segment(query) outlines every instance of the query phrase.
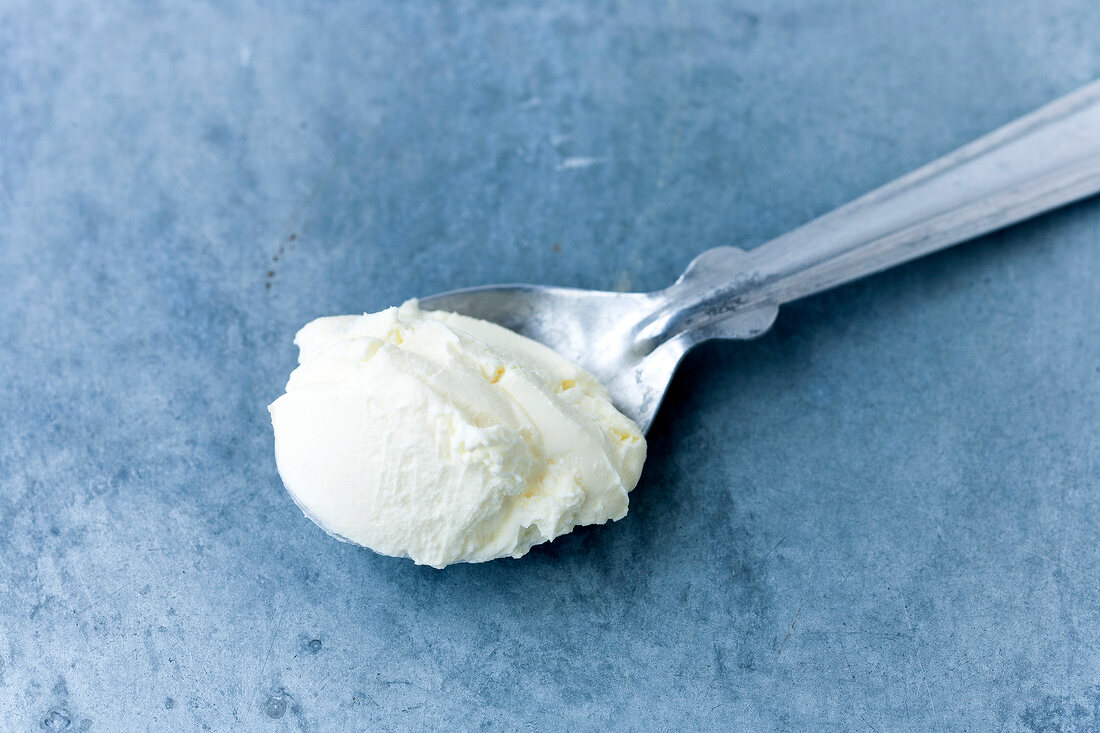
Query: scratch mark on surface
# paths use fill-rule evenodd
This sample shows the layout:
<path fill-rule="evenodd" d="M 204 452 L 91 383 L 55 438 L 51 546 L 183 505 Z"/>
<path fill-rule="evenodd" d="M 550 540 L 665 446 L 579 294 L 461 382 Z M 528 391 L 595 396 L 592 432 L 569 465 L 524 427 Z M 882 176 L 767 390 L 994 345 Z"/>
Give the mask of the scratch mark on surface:
<path fill-rule="evenodd" d="M 152 634 L 152 630 L 147 629 L 144 638 L 144 642 L 151 670 L 154 676 L 159 672 L 160 666 L 160 660 Z"/>
<path fill-rule="evenodd" d="M 792 621 L 787 633 L 782 642 L 773 660 L 773 664 L 776 663 L 779 657 L 793 633 L 796 623 L 801 611 L 801 606 L 800 604 Z"/>
<path fill-rule="evenodd" d="M 1054 570 L 1061 569 L 1061 562 L 1053 559 L 1036 551 L 1024 547 L 1021 551 L 1025 554 L 1044 561 L 1050 565 Z"/>
<path fill-rule="evenodd" d="M 560 171 L 565 170 L 586 168 L 592 166 L 604 163 L 608 159 L 601 157 L 570 157 L 565 159 L 557 165 L 556 170 Z"/>
<path fill-rule="evenodd" d="M 878 729 L 869 721 L 861 713 L 860 715 L 861 719 L 870 729 L 876 733 L 878 733 Z"/>
<path fill-rule="evenodd" d="M 913 637 L 909 634 L 904 633 L 880 632 L 875 632 L 862 629 L 842 630 L 835 630 L 807 630 L 802 633 L 812 636 L 829 638 L 832 637 L 856 637 L 889 640 L 907 640 Z"/>
<path fill-rule="evenodd" d="M 201 567 L 204 573 L 208 573 L 209 570 L 201 552 L 194 540 L 188 538 L 189 543 L 198 561 L 198 567 Z"/>
<path fill-rule="evenodd" d="M 278 620 L 272 627 L 266 650 L 261 660 L 260 673 L 261 678 L 266 675 L 269 663 L 273 657 L 275 646 L 279 631 L 284 625 L 287 617 L 290 611 L 285 605 L 280 604 L 277 615 Z M 273 618 L 276 615 L 272 614 Z"/>
<path fill-rule="evenodd" d="M 267 665 L 272 655 L 277 634 L 278 627 L 274 626 L 270 634 L 266 650 L 262 658 L 260 667 L 262 678 L 266 673 Z"/>
<path fill-rule="evenodd" d="M 89 593 L 88 588 L 79 572 L 74 572 L 73 574 L 78 581 L 83 591 L 85 598 L 92 598 L 91 594 Z M 90 605 L 95 605 L 94 603 Z M 91 606 L 88 606 L 89 609 Z"/>
<path fill-rule="evenodd" d="M 539 106 L 541 103 L 541 99 L 538 97 L 532 97 L 524 101 L 519 104 L 519 109 L 527 109 Z"/>
<path fill-rule="evenodd" d="M 929 687 L 928 682 L 927 672 L 919 652 L 914 644 L 914 656 L 920 669 L 925 693 L 929 702 L 933 717 L 938 718 L 935 705 L 934 699 Z M 911 636 L 915 636 L 915 628 L 908 613 L 907 604 L 901 590 L 899 579 L 895 572 L 895 585 L 899 599 L 902 605 L 904 616 Z"/>
<path fill-rule="evenodd" d="M 110 599 L 126 587 L 125 583 L 124 585 L 120 586 L 114 590 L 92 602 L 80 610 L 76 612 L 76 616 L 81 616 L 93 608 Z"/>

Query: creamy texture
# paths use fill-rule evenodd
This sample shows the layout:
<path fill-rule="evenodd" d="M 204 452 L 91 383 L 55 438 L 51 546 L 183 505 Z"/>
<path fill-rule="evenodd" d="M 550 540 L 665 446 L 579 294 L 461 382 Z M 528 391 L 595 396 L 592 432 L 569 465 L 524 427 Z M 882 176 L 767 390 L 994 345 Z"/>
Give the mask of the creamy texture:
<path fill-rule="evenodd" d="M 547 347 L 495 324 L 451 313 L 420 310 L 415 300 L 374 314 L 318 318 L 296 334 L 300 364 L 291 375 L 284 394 L 269 406 L 275 434 L 276 462 L 287 489 L 307 516 L 335 537 L 436 567 L 525 554 L 531 547 L 571 531 L 576 526 L 621 519 L 627 513 L 628 492 L 636 486 L 646 454 L 646 443 L 637 425 L 614 408 L 605 389 L 592 375 Z"/>

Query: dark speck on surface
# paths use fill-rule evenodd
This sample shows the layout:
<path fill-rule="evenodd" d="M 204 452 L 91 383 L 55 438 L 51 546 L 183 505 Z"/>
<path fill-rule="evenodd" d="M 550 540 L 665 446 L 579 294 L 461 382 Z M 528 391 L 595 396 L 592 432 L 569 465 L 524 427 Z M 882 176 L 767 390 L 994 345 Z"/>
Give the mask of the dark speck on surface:
<path fill-rule="evenodd" d="M 42 721 L 41 727 L 48 731 L 63 731 L 69 729 L 71 724 L 71 719 L 67 713 L 59 710 L 51 710 Z"/>

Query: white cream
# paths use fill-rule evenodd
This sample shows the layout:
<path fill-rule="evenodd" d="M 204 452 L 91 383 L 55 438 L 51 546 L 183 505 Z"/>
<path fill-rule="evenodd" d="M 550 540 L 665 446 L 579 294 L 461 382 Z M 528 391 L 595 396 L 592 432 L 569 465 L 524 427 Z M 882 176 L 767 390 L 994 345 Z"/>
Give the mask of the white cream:
<path fill-rule="evenodd" d="M 520 557 L 535 545 L 571 531 L 576 526 L 618 520 L 627 514 L 628 493 L 637 483 L 646 454 L 646 443 L 637 425 L 614 408 L 605 389 L 592 375 L 547 347 L 494 324 L 456 314 L 420 310 L 415 300 L 374 314 L 320 318 L 306 325 L 296 336 L 300 365 L 291 375 L 284 394 L 270 405 L 278 467 L 287 489 L 309 518 L 338 538 L 439 568 L 455 562 L 478 562 L 505 556 Z"/>

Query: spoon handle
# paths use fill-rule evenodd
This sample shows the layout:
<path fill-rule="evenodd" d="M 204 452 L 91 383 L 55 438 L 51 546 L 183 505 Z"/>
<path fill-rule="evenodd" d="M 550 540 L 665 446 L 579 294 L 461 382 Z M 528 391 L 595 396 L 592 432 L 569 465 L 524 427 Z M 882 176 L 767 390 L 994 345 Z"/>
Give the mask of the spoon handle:
<path fill-rule="evenodd" d="M 739 308 L 754 303 L 780 304 L 804 297 L 962 242 L 1100 192 L 1100 80 L 1087 85 L 923 167 L 742 255 L 738 268 L 743 275 L 712 296 L 722 300 L 733 298 Z"/>

